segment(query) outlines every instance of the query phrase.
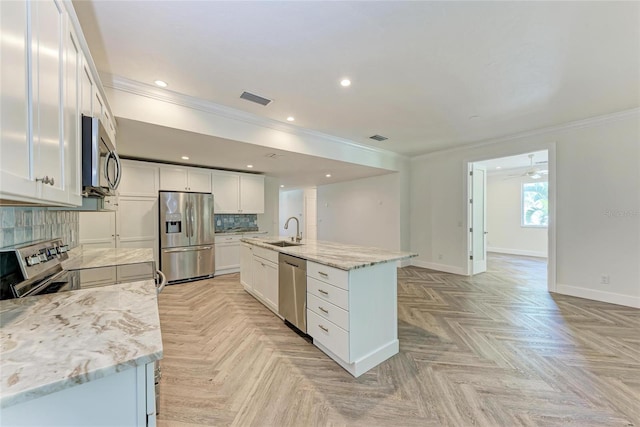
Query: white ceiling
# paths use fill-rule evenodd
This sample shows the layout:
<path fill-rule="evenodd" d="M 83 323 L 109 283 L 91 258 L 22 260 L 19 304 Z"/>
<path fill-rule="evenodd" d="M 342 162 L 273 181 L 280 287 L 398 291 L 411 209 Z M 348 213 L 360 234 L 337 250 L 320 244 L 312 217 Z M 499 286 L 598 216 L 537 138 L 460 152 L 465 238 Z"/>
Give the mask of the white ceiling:
<path fill-rule="evenodd" d="M 629 109 L 640 105 L 640 2 L 371 2 L 105 1 L 73 1 L 98 70 L 148 84 L 159 78 L 170 83 L 168 89 L 281 121 L 291 114 L 297 118 L 294 124 L 361 143 L 411 155 Z M 275 100 L 266 108 L 238 98 L 246 90 Z M 376 133 L 391 138 L 385 142 L 376 142 L 367 138 Z M 345 75 L 354 82 L 348 89 L 337 84 Z"/>
<path fill-rule="evenodd" d="M 155 160 L 173 163 L 178 163 L 249 172 L 263 173 L 278 179 L 278 183 L 288 188 L 307 187 L 333 183 L 390 173 L 386 170 L 327 159 L 233 141 L 132 120 L 120 118 L 117 143 L 118 153 L 124 157 Z M 182 160 L 181 156 L 187 156 L 190 160 Z M 247 168 L 248 164 L 254 165 L 251 169 Z M 330 179 L 325 174 L 331 174 Z"/>

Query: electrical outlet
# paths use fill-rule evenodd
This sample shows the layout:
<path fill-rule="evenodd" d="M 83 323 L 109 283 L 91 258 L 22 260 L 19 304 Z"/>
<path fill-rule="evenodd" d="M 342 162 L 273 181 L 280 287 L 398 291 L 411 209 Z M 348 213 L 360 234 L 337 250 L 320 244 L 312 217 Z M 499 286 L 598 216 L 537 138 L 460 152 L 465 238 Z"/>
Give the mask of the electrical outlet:
<path fill-rule="evenodd" d="M 610 276 L 605 274 L 601 276 L 601 280 L 600 283 L 604 285 L 608 285 L 610 282 Z"/>

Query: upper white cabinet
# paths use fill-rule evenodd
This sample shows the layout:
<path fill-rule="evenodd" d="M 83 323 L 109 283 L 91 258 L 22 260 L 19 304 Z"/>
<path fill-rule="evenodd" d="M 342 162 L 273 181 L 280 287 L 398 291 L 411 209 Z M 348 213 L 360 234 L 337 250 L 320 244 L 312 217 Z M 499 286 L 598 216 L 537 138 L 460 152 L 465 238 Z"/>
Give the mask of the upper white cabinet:
<path fill-rule="evenodd" d="M 159 172 L 160 168 L 157 164 L 128 160 L 122 160 L 122 178 L 118 190 L 120 196 L 125 196 L 150 197 L 157 198 L 159 189 Z"/>
<path fill-rule="evenodd" d="M 232 173 L 221 171 L 215 171 L 212 175 L 215 213 L 240 213 L 253 214 L 264 213 L 264 176 L 260 175 Z"/>
<path fill-rule="evenodd" d="M 32 144 L 29 114 L 30 102 L 28 62 L 29 54 L 27 47 L 26 37 L 29 19 L 26 2 L 9 2 L 1 1 L 0 6 L 0 26 L 1 30 L 0 47 L 0 106 L 2 112 L 0 116 L 0 197 L 14 199 L 36 199 L 38 192 L 38 183 L 34 180 L 30 169 Z"/>
<path fill-rule="evenodd" d="M 89 53 L 81 48 L 79 36 L 69 18 L 66 7 L 72 7 L 71 2 L 45 0 L 35 2 L 20 1 L 0 2 L 1 38 L 0 102 L 2 111 L 0 121 L 0 199 L 57 206 L 81 206 L 81 114 L 94 114 L 98 90 L 97 79 L 87 68 Z M 103 101 L 100 113 L 105 115 L 105 126 L 115 135 L 112 117 Z"/>
<path fill-rule="evenodd" d="M 170 166 L 163 166 L 160 170 L 160 189 L 166 191 L 187 191 L 194 192 L 211 193 L 211 175 L 210 171 L 202 169 Z"/>

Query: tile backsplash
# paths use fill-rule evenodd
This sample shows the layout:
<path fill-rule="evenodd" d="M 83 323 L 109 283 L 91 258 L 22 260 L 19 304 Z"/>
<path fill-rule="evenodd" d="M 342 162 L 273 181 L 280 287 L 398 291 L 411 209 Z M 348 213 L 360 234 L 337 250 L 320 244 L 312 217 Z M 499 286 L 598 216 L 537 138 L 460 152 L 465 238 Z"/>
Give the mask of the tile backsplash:
<path fill-rule="evenodd" d="M 0 247 L 15 245 L 26 242 L 43 239 L 60 238 L 71 247 L 77 246 L 79 230 L 79 213 L 75 211 L 56 211 L 38 207 L 0 207 Z"/>
<path fill-rule="evenodd" d="M 215 232 L 236 231 L 258 231 L 257 214 L 214 214 L 215 224 Z"/>

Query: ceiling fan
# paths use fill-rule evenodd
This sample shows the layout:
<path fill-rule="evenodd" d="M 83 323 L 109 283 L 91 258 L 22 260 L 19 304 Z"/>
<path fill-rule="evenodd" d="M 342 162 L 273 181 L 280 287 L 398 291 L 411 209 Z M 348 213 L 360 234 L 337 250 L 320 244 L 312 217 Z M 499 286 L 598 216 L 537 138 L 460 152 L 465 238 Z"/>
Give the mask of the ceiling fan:
<path fill-rule="evenodd" d="M 534 154 L 529 154 L 528 156 L 530 160 L 530 165 L 528 169 L 521 174 L 513 175 L 508 175 L 508 177 L 526 177 L 532 179 L 539 179 L 544 176 L 548 175 L 548 170 L 544 170 L 536 168 L 533 163 Z"/>

